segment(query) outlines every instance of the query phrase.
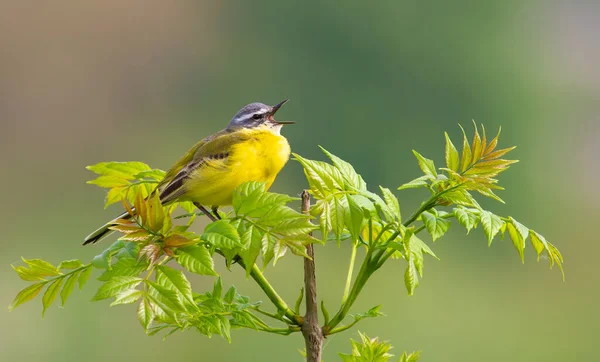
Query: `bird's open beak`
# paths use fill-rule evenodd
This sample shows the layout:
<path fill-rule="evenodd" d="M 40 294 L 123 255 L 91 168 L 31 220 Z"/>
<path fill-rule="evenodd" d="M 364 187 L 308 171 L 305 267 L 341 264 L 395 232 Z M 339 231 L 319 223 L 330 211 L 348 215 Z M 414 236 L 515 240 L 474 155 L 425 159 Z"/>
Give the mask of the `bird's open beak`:
<path fill-rule="evenodd" d="M 278 111 L 280 107 L 289 101 L 289 99 L 287 99 L 273 106 L 271 111 L 269 119 L 273 122 L 279 124 L 283 125 L 288 124 L 295 124 L 295 122 L 293 121 L 277 121 L 273 118 L 274 114 Z"/>

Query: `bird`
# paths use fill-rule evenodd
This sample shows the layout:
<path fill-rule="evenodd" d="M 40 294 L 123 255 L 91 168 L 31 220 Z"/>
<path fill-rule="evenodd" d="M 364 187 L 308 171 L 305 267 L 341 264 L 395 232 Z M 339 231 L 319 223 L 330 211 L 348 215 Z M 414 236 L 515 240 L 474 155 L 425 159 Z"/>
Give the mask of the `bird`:
<path fill-rule="evenodd" d="M 291 148 L 286 138 L 280 134 L 284 125 L 296 123 L 292 121 L 276 121 L 273 116 L 289 99 L 272 106 L 257 102 L 248 104 L 239 110 L 224 129 L 199 141 L 167 171 L 164 178 L 156 187 L 154 192 L 158 192 L 161 203 L 165 205 L 175 202 L 190 201 L 212 220 L 219 218 L 218 207 L 232 204 L 232 196 L 237 187 L 248 181 L 265 182 L 265 190 L 270 187 L 281 170 L 289 159 Z M 125 212 L 93 232 L 84 239 L 83 245 L 96 243 L 111 232 L 109 228 L 117 219 L 127 219 L 132 217 L 131 213 Z M 212 208 L 212 215 L 206 208 L 207 206 Z"/>

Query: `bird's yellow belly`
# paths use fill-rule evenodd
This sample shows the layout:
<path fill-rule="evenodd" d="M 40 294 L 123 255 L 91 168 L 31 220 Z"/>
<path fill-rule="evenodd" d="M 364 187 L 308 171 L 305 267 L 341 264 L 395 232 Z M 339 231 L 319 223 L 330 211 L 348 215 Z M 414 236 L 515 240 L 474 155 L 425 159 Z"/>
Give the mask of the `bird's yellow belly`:
<path fill-rule="evenodd" d="M 186 188 L 185 199 L 207 206 L 231 205 L 232 201 L 232 195 L 235 189 L 244 182 L 251 181 L 265 182 L 267 189 L 272 185 L 277 175 L 289 159 L 290 147 L 286 139 L 267 130 L 268 131 L 256 131 L 249 140 L 237 144 L 232 147 L 227 158 L 223 160 L 210 160 L 205 166 L 198 168 L 183 186 Z"/>

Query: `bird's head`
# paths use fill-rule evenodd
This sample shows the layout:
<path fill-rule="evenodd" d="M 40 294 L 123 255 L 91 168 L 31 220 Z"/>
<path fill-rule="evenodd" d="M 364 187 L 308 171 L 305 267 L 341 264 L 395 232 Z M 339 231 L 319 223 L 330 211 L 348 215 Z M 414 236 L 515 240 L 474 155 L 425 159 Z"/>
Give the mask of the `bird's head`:
<path fill-rule="evenodd" d="M 266 126 L 275 130 L 279 131 L 283 125 L 296 123 L 292 121 L 275 121 L 274 116 L 281 106 L 289 100 L 287 99 L 273 106 L 269 106 L 262 103 L 251 103 L 241 108 L 231 120 L 227 128 L 235 128 L 239 127 L 246 128 L 253 128 L 262 126 Z"/>

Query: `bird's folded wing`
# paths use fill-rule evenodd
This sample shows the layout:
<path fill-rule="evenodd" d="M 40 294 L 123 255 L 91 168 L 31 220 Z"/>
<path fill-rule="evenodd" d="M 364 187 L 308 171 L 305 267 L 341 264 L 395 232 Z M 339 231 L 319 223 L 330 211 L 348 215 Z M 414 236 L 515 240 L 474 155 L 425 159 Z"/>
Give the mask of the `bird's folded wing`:
<path fill-rule="evenodd" d="M 213 161 L 226 161 L 229 156 L 229 152 L 232 146 L 246 140 L 250 137 L 244 132 L 229 130 L 224 130 L 201 141 L 193 147 L 188 152 L 172 169 L 168 171 L 163 181 L 158 188 L 160 191 L 160 199 L 163 204 L 171 202 L 182 196 L 186 191 L 184 185 L 185 181 L 198 169 L 204 167 L 214 167 L 218 164 L 222 165 L 224 162 L 210 162 Z"/>

